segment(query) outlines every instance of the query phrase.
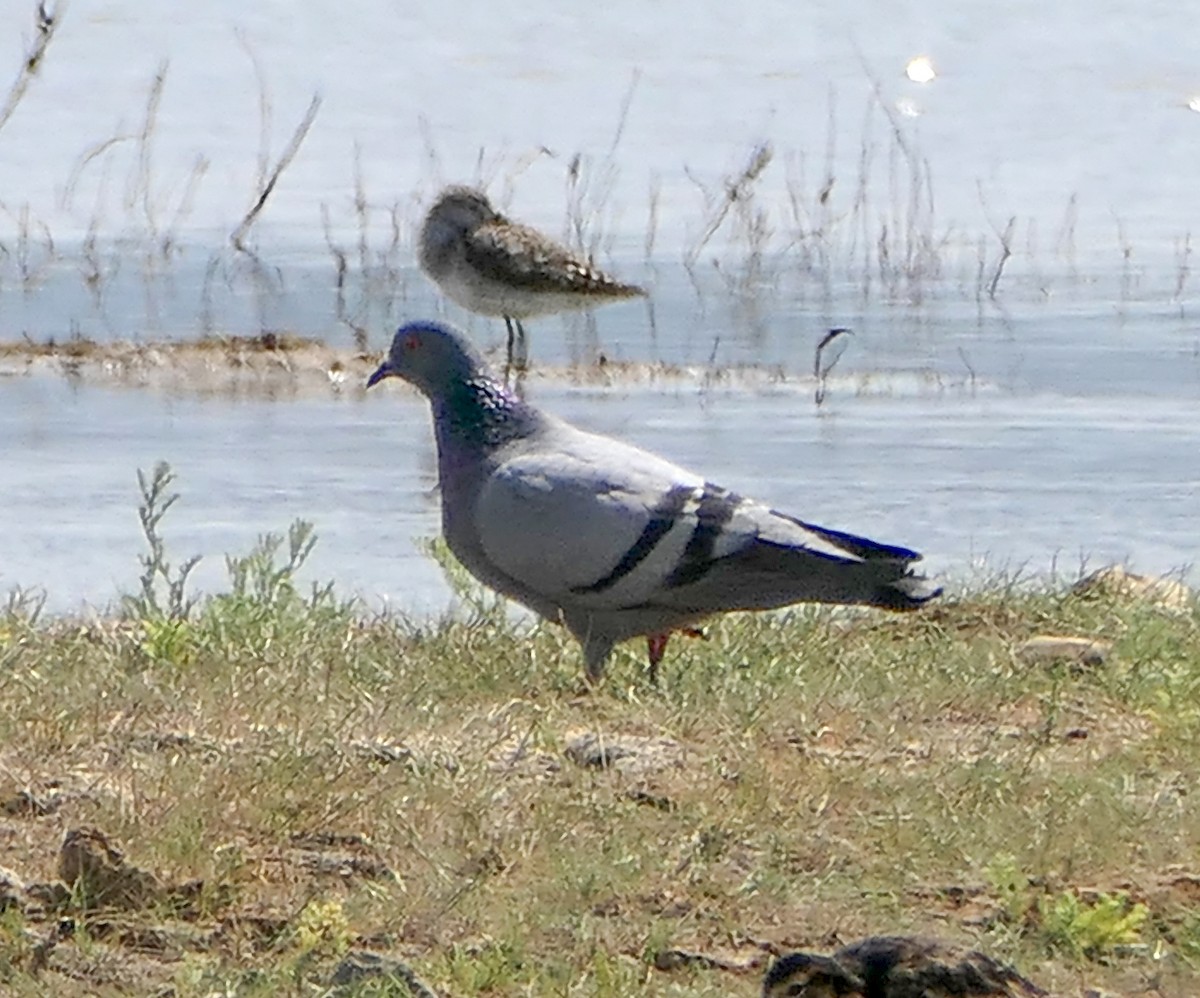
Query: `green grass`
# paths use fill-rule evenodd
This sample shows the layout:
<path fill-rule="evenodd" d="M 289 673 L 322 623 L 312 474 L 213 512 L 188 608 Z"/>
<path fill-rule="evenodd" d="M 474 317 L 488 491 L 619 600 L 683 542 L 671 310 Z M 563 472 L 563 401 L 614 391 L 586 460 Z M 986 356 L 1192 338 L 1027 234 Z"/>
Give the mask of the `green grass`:
<path fill-rule="evenodd" d="M 708 641 L 675 640 L 658 689 L 648 684 L 640 644 L 625 646 L 600 690 L 585 692 L 578 649 L 559 627 L 521 622 L 459 576 L 465 607 L 457 619 L 417 623 L 371 613 L 327 588 L 302 589 L 293 577 L 312 539 L 303 525 L 231 562 L 228 589 L 196 601 L 174 599 L 161 572 L 108 620 L 44 619 L 18 599 L 0 619 L 0 805 L 25 789 L 58 807 L 42 817 L 9 808 L 0 861 L 29 881 L 53 881 L 64 830 L 93 824 L 169 886 L 198 880 L 186 906 L 165 899 L 138 911 L 97 912 L 66 906 L 77 926 L 35 975 L 30 954 L 63 913 L 30 903 L 0 916 L 0 989 L 5 993 L 231 995 L 319 995 L 343 952 L 364 946 L 401 956 L 442 993 L 549 996 L 754 995 L 770 949 L 823 948 L 867 934 L 918 931 L 987 948 L 1058 994 L 1080 994 L 1085 986 L 1123 993 L 1157 980 L 1168 994 L 1195 994 L 1200 977 L 1200 799 L 1190 787 L 1200 763 L 1200 612 L 995 583 L 907 617 L 803 607 L 785 615 L 732 617 L 710 624 Z M 677 746 L 645 770 L 582 768 L 565 749 L 585 732 L 668 740 Z M 1114 642 L 1112 661 L 1086 671 L 1021 664 L 1013 650 L 1034 633 L 1087 635 Z M 655 962 L 668 949 L 712 957 L 665 972 Z M 404 994 L 401 985 L 372 982 L 346 994 Z"/>

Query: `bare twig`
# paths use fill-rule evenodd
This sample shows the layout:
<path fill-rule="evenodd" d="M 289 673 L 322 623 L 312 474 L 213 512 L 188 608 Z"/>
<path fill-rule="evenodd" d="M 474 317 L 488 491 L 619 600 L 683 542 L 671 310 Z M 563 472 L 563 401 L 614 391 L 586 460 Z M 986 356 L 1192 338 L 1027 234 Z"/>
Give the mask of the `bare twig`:
<path fill-rule="evenodd" d="M 256 51 L 250 45 L 243 31 L 239 27 L 235 32 L 236 40 L 251 62 L 258 91 L 260 124 L 259 147 L 257 158 L 257 168 L 256 189 L 261 190 L 267 181 L 270 151 L 270 137 L 272 121 L 272 106 L 264 72 Z"/>
<path fill-rule="evenodd" d="M 568 162 L 566 171 L 567 213 L 565 236 L 568 243 L 593 260 L 606 243 L 611 246 L 611 235 L 606 236 L 602 224 L 609 211 L 608 206 L 615 188 L 618 174 L 616 154 L 622 140 L 632 104 L 641 76 L 640 71 L 635 70 L 622 100 L 612 138 L 608 150 L 598 162 L 577 151 Z"/>
<path fill-rule="evenodd" d="M 10 86 L 3 103 L 0 107 L 0 130 L 8 122 L 28 90 L 34 76 L 36 76 L 51 42 L 60 24 L 65 3 L 60 3 L 48 8 L 44 0 L 39 1 L 35 15 L 35 37 L 33 43 L 27 51 L 16 78 Z"/>
<path fill-rule="evenodd" d="M 935 274 L 940 264 L 938 248 L 946 242 L 933 239 L 936 217 L 929 161 L 921 155 L 890 101 L 884 93 L 880 77 L 872 69 L 857 44 L 855 50 L 860 64 L 871 83 L 877 109 L 886 119 L 890 129 L 889 164 L 890 198 L 892 225 L 883 224 L 878 243 L 880 278 L 894 288 L 901 277 L 907 280 L 910 294 L 915 302 L 923 297 L 922 282 Z M 900 185 L 905 178 L 908 185 L 907 202 L 901 200 Z M 902 167 L 907 168 L 907 177 L 902 177 Z"/>
<path fill-rule="evenodd" d="M 7 246 L 0 245 L 0 255 L 13 258 L 17 264 L 23 288 L 28 291 L 37 284 L 47 266 L 55 260 L 56 254 L 54 239 L 46 223 L 33 214 L 28 202 L 14 212 L 4 202 L 0 201 L 0 212 L 12 219 L 16 227 L 16 244 L 12 252 Z"/>
<path fill-rule="evenodd" d="M 988 201 L 982 182 L 977 181 L 977 188 L 980 204 L 990 227 L 996 236 L 1000 244 L 1001 254 L 992 273 L 987 289 L 988 297 L 994 300 L 996 296 L 999 283 L 1008 260 L 1012 255 L 1012 243 L 1017 219 L 1015 215 L 1010 216 L 1003 230 L 990 215 Z M 982 273 L 982 259 L 979 267 Z"/>
<path fill-rule="evenodd" d="M 127 205 L 131 208 L 140 199 L 151 236 L 156 240 L 158 235 L 155 214 L 155 207 L 152 202 L 151 189 L 153 140 L 169 63 L 164 60 L 159 66 L 148 93 L 143 127 L 138 135 L 138 161 L 137 170 L 127 195 Z"/>
<path fill-rule="evenodd" d="M 1180 239 L 1175 239 L 1176 277 L 1176 282 L 1172 298 L 1178 301 L 1183 297 L 1184 289 L 1190 275 L 1190 259 L 1192 252 L 1190 230 Z"/>
<path fill-rule="evenodd" d="M 370 271 L 369 244 L 369 231 L 370 225 L 369 208 L 362 168 L 361 146 L 356 140 L 353 151 L 354 195 L 354 208 L 359 231 L 358 247 L 359 265 L 364 284 L 369 281 Z"/>
<path fill-rule="evenodd" d="M 200 301 L 200 324 L 203 334 L 207 336 L 212 334 L 215 327 L 215 313 L 213 301 L 213 286 L 221 265 L 221 254 L 213 252 L 205 268 Z"/>
<path fill-rule="evenodd" d="M 314 121 L 322 102 L 321 94 L 315 93 L 304 116 L 293 133 L 284 151 L 267 178 L 266 183 L 262 185 L 252 206 L 231 235 L 231 242 L 239 252 L 249 252 L 245 244 L 245 238 L 273 192 L 282 174 L 292 162 Z"/>
<path fill-rule="evenodd" d="M 1123 306 L 1128 301 L 1132 291 L 1133 280 L 1132 267 L 1132 260 L 1134 249 L 1133 243 L 1128 237 L 1123 219 L 1114 211 L 1112 212 L 1117 231 L 1117 235 L 1122 257 L 1121 286 L 1120 301 Z"/>
<path fill-rule="evenodd" d="M 84 171 L 94 161 L 111 149 L 124 142 L 132 141 L 136 136 L 130 133 L 115 135 L 96 144 L 82 153 L 75 163 L 64 187 L 60 202 L 63 207 L 70 209 L 73 205 L 76 192 Z"/>
<path fill-rule="evenodd" d="M 958 354 L 968 373 L 972 393 L 976 390 L 977 378 L 977 374 L 966 353 L 962 346 L 957 347 Z"/>
<path fill-rule="evenodd" d="M 700 236 L 687 251 L 684 258 L 685 268 L 691 271 L 705 247 L 723 224 L 733 206 L 751 196 L 753 185 L 763 173 L 773 158 L 773 148 L 767 141 L 754 148 L 746 165 L 736 176 L 725 180 L 723 196 L 709 217 Z"/>
<path fill-rule="evenodd" d="M 1078 193 L 1072 193 L 1065 208 L 1062 221 L 1055 238 L 1054 252 L 1058 256 L 1066 260 L 1071 276 L 1075 278 L 1075 269 L 1076 253 L 1075 240 L 1078 217 Z"/>
<path fill-rule="evenodd" d="M 439 185 L 443 175 L 440 156 L 438 152 L 429 119 L 422 113 L 418 118 L 417 122 L 428 172 L 435 182 Z"/>
<path fill-rule="evenodd" d="M 658 225 L 659 206 L 661 194 L 661 178 L 656 174 L 651 176 L 649 194 L 648 221 L 645 235 L 644 248 L 645 259 L 648 263 L 653 257 Z"/>
<path fill-rule="evenodd" d="M 1002 276 L 1004 268 L 1008 260 L 1012 255 L 1011 244 L 1016 222 L 1016 215 L 1010 217 L 1003 232 L 997 230 L 996 234 L 1001 244 L 1001 254 L 988 285 L 988 294 L 989 298 L 995 299 L 999 282 Z"/>
<path fill-rule="evenodd" d="M 636 68 L 632 72 L 630 82 L 621 102 L 617 123 L 607 156 L 610 161 L 614 158 L 623 136 L 632 103 L 641 79 L 641 70 Z"/>
<path fill-rule="evenodd" d="M 708 391 L 717 380 L 719 373 L 716 364 L 721 338 L 719 331 L 714 337 L 703 379 L 702 380 L 702 394 L 707 395 Z"/>
<path fill-rule="evenodd" d="M 844 337 L 853 334 L 850 329 L 843 327 L 837 327 L 829 330 L 819 342 L 814 352 L 813 373 L 816 383 L 814 399 L 817 406 L 822 405 L 826 394 L 826 382 L 829 374 L 844 353 L 847 342 Z M 839 340 L 841 341 L 839 348 L 828 360 L 823 362 L 823 356 L 826 350 Z"/>
<path fill-rule="evenodd" d="M 206 174 L 211 161 L 201 153 L 196 159 L 186 182 L 181 197 L 160 241 L 160 251 L 165 258 L 174 247 L 177 235 L 183 223 L 191 213 L 196 192 L 202 179 Z"/>
<path fill-rule="evenodd" d="M 368 346 L 369 332 L 355 316 L 351 314 L 347 304 L 346 287 L 349 268 L 347 253 L 334 242 L 328 207 L 323 203 L 321 209 L 322 221 L 327 248 L 333 258 L 335 267 L 335 313 L 338 319 L 352 331 L 356 348 L 361 352 L 365 352 Z"/>

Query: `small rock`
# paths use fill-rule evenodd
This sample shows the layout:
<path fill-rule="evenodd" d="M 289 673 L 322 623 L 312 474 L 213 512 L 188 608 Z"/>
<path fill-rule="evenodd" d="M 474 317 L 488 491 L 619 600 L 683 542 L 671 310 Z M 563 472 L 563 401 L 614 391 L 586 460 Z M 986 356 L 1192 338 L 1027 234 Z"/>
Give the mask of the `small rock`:
<path fill-rule="evenodd" d="M 1074 584 L 1071 589 L 1072 594 L 1083 597 L 1120 598 L 1145 601 L 1166 609 L 1175 610 L 1186 610 L 1194 603 L 1195 595 L 1191 589 L 1178 580 L 1132 573 L 1119 565 L 1110 565 L 1091 573 Z"/>
<path fill-rule="evenodd" d="M 438 994 L 422 982 L 408 965 L 398 959 L 363 950 L 356 950 L 348 952 L 335 969 L 331 979 L 331 985 L 337 993 L 349 992 L 363 980 L 381 978 L 399 981 L 405 984 L 413 998 L 438 998 Z"/>
<path fill-rule="evenodd" d="M 386 765 L 401 762 L 410 762 L 414 756 L 412 752 L 407 746 L 379 741 L 358 740 L 350 744 L 350 749 L 366 760 Z"/>
<path fill-rule="evenodd" d="M 346 879 L 357 877 L 369 880 L 379 880 L 398 881 L 396 873 L 382 861 L 372 857 L 360 856 L 343 852 L 331 852 L 303 849 L 291 849 L 286 853 L 285 860 L 295 865 L 319 874 L 332 875 Z"/>
<path fill-rule="evenodd" d="M 209 759 L 218 758 L 221 752 L 221 746 L 208 739 L 200 738 L 189 732 L 177 731 L 149 731 L 134 736 L 129 743 L 132 749 L 149 753 L 160 752 L 171 753 L 196 752 Z"/>
<path fill-rule="evenodd" d="M 493 846 L 469 858 L 457 871 L 459 875 L 473 879 L 481 879 L 486 876 L 503 873 L 509 866 L 498 849 Z"/>
<path fill-rule="evenodd" d="M 69 903 L 71 896 L 69 888 L 59 880 L 51 882 L 39 882 L 29 884 L 25 892 L 27 898 L 49 911 L 53 911 L 63 908 Z"/>
<path fill-rule="evenodd" d="M 59 875 L 64 883 L 76 891 L 88 907 L 109 906 L 123 908 L 139 908 L 150 904 L 164 892 L 156 875 L 127 863 L 120 849 L 99 829 L 85 826 L 69 829 L 65 834 L 59 857 Z"/>
<path fill-rule="evenodd" d="M 654 964 L 657 970 L 668 972 L 690 966 L 741 973 L 751 970 L 765 962 L 766 956 L 762 952 L 742 953 L 706 953 L 698 951 L 671 948 L 658 951 L 655 955 Z"/>
<path fill-rule="evenodd" d="M 0 866 L 0 912 L 13 908 L 20 908 L 25 890 L 25 886 L 19 875 L 10 869 Z"/>
<path fill-rule="evenodd" d="M 581 767 L 612 768 L 624 773 L 643 773 L 670 768 L 679 768 L 683 766 L 684 751 L 680 743 L 668 738 L 586 732 L 568 736 L 565 748 L 566 756 Z"/>
<path fill-rule="evenodd" d="M 359 833 L 338 833 L 326 830 L 317 830 L 305 832 L 296 832 L 290 835 L 289 840 L 292 845 L 298 848 L 305 848 L 318 850 L 333 848 L 360 849 L 374 852 L 374 847 L 366 835 Z"/>
<path fill-rule="evenodd" d="M 592 915 L 603 918 L 611 918 L 620 917 L 623 913 L 620 899 L 614 896 L 603 900 L 594 904 L 590 910 Z"/>
<path fill-rule="evenodd" d="M 1110 642 L 1090 638 L 1071 636 L 1039 635 L 1027 640 L 1016 649 L 1016 658 L 1027 664 L 1050 664 L 1065 663 L 1074 667 L 1093 667 L 1103 665 L 1109 658 L 1112 647 Z"/>
<path fill-rule="evenodd" d="M 123 915 L 113 917 L 93 916 L 88 918 L 86 923 L 89 936 L 94 939 L 119 945 L 123 950 L 151 954 L 170 960 L 180 960 L 184 952 L 208 950 L 210 944 L 209 933 L 190 925 L 177 923 L 155 924 L 142 924 L 140 920 Z"/>
<path fill-rule="evenodd" d="M 557 756 L 532 746 L 527 738 L 520 738 L 500 744 L 489 755 L 488 766 L 492 771 L 532 776 L 549 777 L 561 771 L 563 763 Z"/>
<path fill-rule="evenodd" d="M 32 974 L 36 975 L 46 968 L 51 954 L 59 942 L 70 938 L 74 935 L 76 926 L 74 920 L 69 918 L 61 918 L 45 936 L 40 938 L 32 948 L 29 969 Z"/>
<path fill-rule="evenodd" d="M 660 811 L 671 812 L 676 811 L 676 804 L 670 797 L 642 788 L 634 788 L 625 793 L 626 798 L 637 804 L 648 806 Z"/>
<path fill-rule="evenodd" d="M 456 773 L 460 767 L 459 760 L 442 745 L 400 744 L 374 740 L 357 740 L 350 743 L 349 748 L 353 753 L 366 761 L 381 765 L 404 764 L 416 770 L 428 768 L 442 769 L 450 773 Z"/>
<path fill-rule="evenodd" d="M 22 789 L 0 799 L 0 813 L 14 817 L 44 817 L 56 812 L 65 800 L 62 794 L 53 793 L 42 799 L 27 789 Z"/>

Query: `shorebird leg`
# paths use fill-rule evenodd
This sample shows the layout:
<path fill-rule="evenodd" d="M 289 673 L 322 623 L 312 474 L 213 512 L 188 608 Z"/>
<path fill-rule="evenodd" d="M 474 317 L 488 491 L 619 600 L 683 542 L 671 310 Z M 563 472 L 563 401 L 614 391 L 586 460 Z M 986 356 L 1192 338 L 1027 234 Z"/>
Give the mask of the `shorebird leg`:
<path fill-rule="evenodd" d="M 648 658 L 648 672 L 651 683 L 657 687 L 658 681 L 658 667 L 663 657 L 670 638 L 671 632 L 666 632 L 647 636 Z M 682 627 L 677 632 L 685 636 L 707 640 L 707 635 L 702 629 L 693 627 Z"/>
<path fill-rule="evenodd" d="M 508 316 L 504 316 L 507 334 L 507 341 L 506 362 L 504 372 L 504 380 L 507 385 L 513 367 L 514 353 L 514 320 Z M 521 328 L 518 323 L 516 328 Z"/>
<path fill-rule="evenodd" d="M 518 348 L 517 359 L 517 371 L 519 375 L 525 374 L 528 369 L 528 346 L 526 334 L 523 325 L 519 319 L 515 319 L 514 322 L 516 327 Z"/>

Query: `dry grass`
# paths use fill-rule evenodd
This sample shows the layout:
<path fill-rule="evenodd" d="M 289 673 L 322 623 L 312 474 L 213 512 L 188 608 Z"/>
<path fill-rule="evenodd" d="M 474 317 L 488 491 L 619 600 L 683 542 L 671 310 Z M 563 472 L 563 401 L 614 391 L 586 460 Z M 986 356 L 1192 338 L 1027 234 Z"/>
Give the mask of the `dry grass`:
<path fill-rule="evenodd" d="M 824 948 L 866 933 L 919 931 L 987 947 L 1062 996 L 1097 987 L 1120 993 L 1196 994 L 1200 953 L 1200 807 L 1189 780 L 1200 764 L 1200 614 L 1133 600 L 992 588 L 900 618 L 814 609 L 714 623 L 707 641 L 677 641 L 660 690 L 649 686 L 633 644 L 598 693 L 583 692 L 578 651 L 556 627 L 512 623 L 496 601 L 468 587 L 462 618 L 426 625 L 369 616 L 325 589 L 302 594 L 270 546 L 231 563 L 230 590 L 190 607 L 132 595 L 119 619 L 42 621 L 17 599 L 0 626 L 0 861 L 27 882 L 53 883 L 66 831 L 97 827 L 124 848 L 138 898 L 97 903 L 82 887 L 26 890 L 0 918 L 4 994 L 310 995 L 327 993 L 330 969 L 349 947 L 398 954 L 445 995 L 752 995 L 769 954 L 796 946 Z M 1084 672 L 1019 664 L 1015 647 L 1035 633 L 1082 634 L 1114 642 L 1113 660 Z M 1079 915 L 1104 909 L 1136 916 L 1105 934 Z M 336 994 L 405 994 L 400 985 L 365 984 Z M 63 916 L 73 919 L 74 934 L 50 937 Z"/>

